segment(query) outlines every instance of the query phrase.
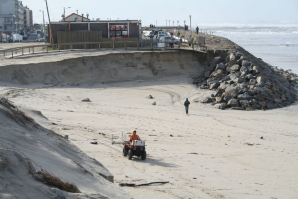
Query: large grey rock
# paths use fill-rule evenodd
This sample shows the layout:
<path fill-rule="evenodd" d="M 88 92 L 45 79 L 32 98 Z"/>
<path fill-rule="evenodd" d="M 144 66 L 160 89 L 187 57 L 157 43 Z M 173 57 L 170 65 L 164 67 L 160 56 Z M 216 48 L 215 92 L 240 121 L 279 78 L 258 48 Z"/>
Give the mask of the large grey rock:
<path fill-rule="evenodd" d="M 256 107 L 250 106 L 252 107 L 246 107 L 245 110 L 248 111 L 252 111 L 256 110 Z"/>
<path fill-rule="evenodd" d="M 257 85 L 264 86 L 266 81 L 265 77 L 261 76 L 259 76 L 256 78 L 256 82 L 259 84 Z"/>
<path fill-rule="evenodd" d="M 278 108 L 277 104 L 274 102 L 270 101 L 266 103 L 268 104 L 266 105 L 268 109 L 271 109 Z"/>
<path fill-rule="evenodd" d="M 260 67 L 255 66 L 254 65 L 252 69 L 253 71 L 252 70 L 253 74 L 257 74 L 260 73 L 259 68 Z"/>
<path fill-rule="evenodd" d="M 221 78 L 225 76 L 226 76 L 224 72 L 224 70 L 220 69 L 218 69 L 212 73 L 211 76 L 217 78 Z"/>
<path fill-rule="evenodd" d="M 238 95 L 237 99 L 240 100 L 249 100 L 253 98 L 252 96 L 246 93 Z"/>
<path fill-rule="evenodd" d="M 236 61 L 236 57 L 232 52 L 229 56 L 229 61 Z"/>
<path fill-rule="evenodd" d="M 220 84 L 219 81 L 217 81 L 212 83 L 211 83 L 209 88 L 212 90 L 218 88 Z"/>
<path fill-rule="evenodd" d="M 240 77 L 235 74 L 230 74 L 230 79 L 235 83 L 241 83 L 245 81 L 244 79 Z"/>
<path fill-rule="evenodd" d="M 220 63 L 216 65 L 216 71 L 217 69 L 221 69 L 225 70 L 226 68 L 226 66 L 222 63 Z"/>
<path fill-rule="evenodd" d="M 215 108 L 223 110 L 224 109 L 228 106 L 227 105 L 224 101 L 223 103 L 218 103 L 214 105 Z"/>
<path fill-rule="evenodd" d="M 239 100 L 240 106 L 244 108 L 244 109 L 249 106 L 249 101 L 247 100 Z"/>
<path fill-rule="evenodd" d="M 208 86 L 209 84 L 209 87 L 212 83 L 219 82 L 219 80 L 217 79 L 212 78 L 208 78 L 206 82 Z"/>
<path fill-rule="evenodd" d="M 241 64 L 243 66 L 250 66 L 251 63 L 247 60 L 243 60 Z"/>
<path fill-rule="evenodd" d="M 230 94 L 232 97 L 236 98 L 238 95 L 238 89 L 234 87 L 229 87 L 225 90 L 225 94 Z"/>
<path fill-rule="evenodd" d="M 234 98 L 229 94 L 225 95 L 224 95 L 222 99 L 226 102 L 227 102 L 231 99 Z"/>
<path fill-rule="evenodd" d="M 230 70 L 230 73 L 235 73 L 235 72 L 240 70 L 240 66 L 237 64 L 235 64 L 231 66 L 229 70 Z"/>
<path fill-rule="evenodd" d="M 224 90 L 222 89 L 217 89 L 216 94 L 215 92 L 214 97 L 218 97 L 221 96 L 224 92 Z"/>
<path fill-rule="evenodd" d="M 282 103 L 282 99 L 280 98 L 274 98 L 274 101 L 278 103 Z"/>
<path fill-rule="evenodd" d="M 266 107 L 267 106 L 267 102 L 265 101 L 260 101 L 259 103 L 262 107 Z"/>
<path fill-rule="evenodd" d="M 215 97 L 215 102 L 217 103 L 221 103 L 222 101 L 222 97 Z"/>
<path fill-rule="evenodd" d="M 242 66 L 240 69 L 241 76 L 245 76 L 250 73 L 250 71 L 253 69 L 249 66 Z"/>
<path fill-rule="evenodd" d="M 210 66 L 214 67 L 221 62 L 225 60 L 221 57 L 219 56 L 217 57 L 213 57 L 215 58 L 211 61 Z"/>
<path fill-rule="evenodd" d="M 250 79 L 249 82 L 250 85 L 255 85 L 256 84 L 256 80 L 254 79 Z"/>
<path fill-rule="evenodd" d="M 258 86 L 254 87 L 254 91 L 258 93 L 263 93 L 264 91 L 265 90 L 261 87 Z"/>
<path fill-rule="evenodd" d="M 209 97 L 207 97 L 203 99 L 201 103 L 210 103 L 214 101 Z"/>
<path fill-rule="evenodd" d="M 224 82 L 220 84 L 219 89 L 225 90 L 226 88 L 230 86 L 228 83 Z"/>
<path fill-rule="evenodd" d="M 253 78 L 253 75 L 251 74 L 247 74 L 245 77 L 245 79 L 249 80 Z"/>
<path fill-rule="evenodd" d="M 233 98 L 234 99 L 230 99 L 227 104 L 229 107 L 239 107 L 239 101 L 238 100 Z"/>
<path fill-rule="evenodd" d="M 248 101 L 250 102 L 249 103 L 252 105 L 258 104 L 258 101 L 256 99 L 252 99 Z"/>
<path fill-rule="evenodd" d="M 242 59 L 243 61 L 244 57 L 242 54 L 243 53 L 237 52 L 236 51 L 235 56 L 237 60 Z"/>

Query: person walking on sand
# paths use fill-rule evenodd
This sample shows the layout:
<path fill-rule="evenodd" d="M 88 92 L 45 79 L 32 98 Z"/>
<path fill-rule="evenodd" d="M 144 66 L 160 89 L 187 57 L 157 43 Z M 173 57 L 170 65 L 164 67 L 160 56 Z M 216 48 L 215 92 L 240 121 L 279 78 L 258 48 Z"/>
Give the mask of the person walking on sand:
<path fill-rule="evenodd" d="M 187 97 L 185 103 L 184 101 L 185 111 L 186 109 L 186 114 L 188 114 L 188 112 L 190 101 L 189 103 L 188 99 Z"/>

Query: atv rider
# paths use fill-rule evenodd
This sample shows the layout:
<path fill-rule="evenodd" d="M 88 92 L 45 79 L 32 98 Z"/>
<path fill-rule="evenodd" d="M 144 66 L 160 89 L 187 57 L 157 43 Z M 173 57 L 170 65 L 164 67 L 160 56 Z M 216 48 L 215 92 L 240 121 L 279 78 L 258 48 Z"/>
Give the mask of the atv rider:
<path fill-rule="evenodd" d="M 132 141 L 135 140 L 141 140 L 139 136 L 136 134 L 136 130 L 134 130 L 130 137 L 130 144 L 132 144 Z"/>

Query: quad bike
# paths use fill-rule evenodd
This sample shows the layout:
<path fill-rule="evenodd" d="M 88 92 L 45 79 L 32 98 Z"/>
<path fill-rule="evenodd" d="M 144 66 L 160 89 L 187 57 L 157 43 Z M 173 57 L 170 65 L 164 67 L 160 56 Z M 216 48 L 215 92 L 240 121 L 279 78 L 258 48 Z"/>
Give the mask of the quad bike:
<path fill-rule="evenodd" d="M 136 140 L 131 141 L 133 142 L 128 142 L 130 141 L 125 142 L 123 149 L 123 156 L 128 156 L 128 159 L 131 160 L 133 155 L 134 156 L 140 157 L 141 155 L 141 159 L 144 160 L 146 159 L 145 142 L 146 141 Z"/>

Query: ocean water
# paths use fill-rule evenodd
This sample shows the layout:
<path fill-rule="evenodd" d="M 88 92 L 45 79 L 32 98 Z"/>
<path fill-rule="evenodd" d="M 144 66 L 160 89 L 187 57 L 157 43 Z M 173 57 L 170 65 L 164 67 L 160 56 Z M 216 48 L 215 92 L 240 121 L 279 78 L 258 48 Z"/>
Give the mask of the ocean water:
<path fill-rule="evenodd" d="M 201 27 L 202 29 L 210 31 L 215 35 L 225 37 L 231 40 L 239 45 L 257 57 L 262 59 L 266 62 L 273 66 L 284 69 L 291 69 L 294 73 L 298 74 L 298 25 L 218 25 L 214 26 L 209 26 Z"/>

